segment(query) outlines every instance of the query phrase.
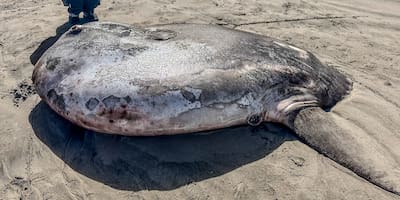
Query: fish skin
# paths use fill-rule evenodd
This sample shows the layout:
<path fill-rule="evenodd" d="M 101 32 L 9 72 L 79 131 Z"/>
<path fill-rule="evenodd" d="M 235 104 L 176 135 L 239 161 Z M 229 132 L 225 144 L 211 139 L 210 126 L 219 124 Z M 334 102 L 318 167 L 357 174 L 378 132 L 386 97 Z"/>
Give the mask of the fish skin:
<path fill-rule="evenodd" d="M 351 89 L 351 81 L 336 70 L 325 66 L 311 53 L 289 44 L 269 37 L 213 25 L 181 24 L 162 25 L 144 28 L 107 22 L 95 22 L 76 27 L 67 32 L 51 47 L 42 56 L 35 67 L 32 79 L 41 98 L 48 103 L 53 110 L 74 123 L 86 128 L 101 132 L 133 136 L 138 135 L 167 135 L 209 130 L 243 124 L 257 125 L 263 121 L 277 122 L 289 125 L 290 113 L 301 108 L 312 106 L 331 107 L 343 98 Z"/>

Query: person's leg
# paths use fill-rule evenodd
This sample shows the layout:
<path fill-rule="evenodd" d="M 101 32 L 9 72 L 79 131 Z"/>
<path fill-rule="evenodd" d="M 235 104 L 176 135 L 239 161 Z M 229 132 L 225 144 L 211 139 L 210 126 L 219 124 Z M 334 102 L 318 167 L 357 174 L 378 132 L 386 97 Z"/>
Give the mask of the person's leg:
<path fill-rule="evenodd" d="M 79 15 L 83 10 L 83 0 L 69 0 L 69 6 L 68 10 L 69 14 L 69 23 L 73 25 L 78 24 L 79 22 Z"/>
<path fill-rule="evenodd" d="M 85 22 L 98 21 L 98 18 L 94 11 L 95 8 L 99 5 L 100 1 L 101 0 L 84 0 L 84 10 L 83 8 Z"/>

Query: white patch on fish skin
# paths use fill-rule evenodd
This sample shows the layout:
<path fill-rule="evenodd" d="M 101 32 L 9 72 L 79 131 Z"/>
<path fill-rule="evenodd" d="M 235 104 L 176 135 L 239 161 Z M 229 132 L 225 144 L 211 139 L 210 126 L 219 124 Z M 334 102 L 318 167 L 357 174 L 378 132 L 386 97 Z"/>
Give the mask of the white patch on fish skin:
<path fill-rule="evenodd" d="M 218 109 L 224 109 L 225 108 L 224 104 L 214 104 L 214 107 Z"/>
<path fill-rule="evenodd" d="M 107 71 L 109 73 L 114 75 L 118 72 L 124 70 L 134 79 L 144 80 L 148 78 L 157 78 L 160 82 L 171 77 L 177 77 L 181 75 L 185 75 L 189 70 L 194 73 L 203 71 L 203 65 L 199 64 L 204 62 L 207 57 L 211 57 L 217 52 L 213 48 L 201 43 L 196 43 L 188 41 L 182 41 L 178 42 L 175 42 L 168 46 L 166 46 L 161 43 L 148 44 L 149 49 L 135 56 L 135 59 L 122 60 L 118 66 L 114 64 L 114 68 Z M 156 66 L 154 66 L 154 57 L 158 57 L 158 62 Z M 126 66 L 136 66 L 133 68 L 123 68 Z M 178 68 L 174 66 L 183 66 Z"/>
<path fill-rule="evenodd" d="M 155 27 L 150 27 L 145 29 L 148 31 L 156 31 L 160 29 L 156 27 Z"/>
<path fill-rule="evenodd" d="M 246 107 L 246 108 L 250 110 L 251 113 L 258 113 L 263 112 L 264 105 L 263 104 L 261 100 L 259 99 L 254 98 L 253 94 L 252 93 L 248 93 L 242 97 L 236 102 L 239 107 L 242 108 Z"/>
<path fill-rule="evenodd" d="M 274 41 L 272 42 L 278 45 L 283 47 L 287 47 L 287 45 L 276 41 Z"/>
<path fill-rule="evenodd" d="M 249 72 L 250 71 L 257 69 L 257 64 L 256 64 L 253 62 L 245 61 L 243 61 L 241 62 L 242 66 L 241 68 L 237 70 L 237 73 L 241 73 L 245 74 Z"/>
<path fill-rule="evenodd" d="M 274 43 L 278 45 L 286 48 L 290 48 L 298 52 L 299 53 L 299 57 L 303 58 L 304 59 L 308 59 L 309 57 L 309 55 L 307 51 L 301 49 L 294 46 L 288 44 L 284 44 L 276 41 L 273 41 Z"/>
<path fill-rule="evenodd" d="M 250 106 L 255 100 L 252 95 L 251 93 L 248 93 L 245 95 L 236 102 L 240 105 L 239 106 L 245 107 L 246 106 Z"/>
<path fill-rule="evenodd" d="M 308 52 L 299 48 L 289 45 L 287 46 L 299 52 L 299 56 L 304 59 L 308 59 L 309 57 Z"/>

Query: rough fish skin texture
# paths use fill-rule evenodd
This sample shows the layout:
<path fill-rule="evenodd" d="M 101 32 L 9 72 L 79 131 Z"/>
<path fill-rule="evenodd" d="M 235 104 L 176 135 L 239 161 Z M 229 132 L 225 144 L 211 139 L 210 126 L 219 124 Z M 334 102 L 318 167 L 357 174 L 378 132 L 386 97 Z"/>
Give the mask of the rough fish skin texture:
<path fill-rule="evenodd" d="M 314 55 L 309 52 L 269 37 L 212 25 L 180 24 L 163 25 L 143 28 L 113 23 L 97 22 L 75 27 L 65 33 L 52 47 L 48 49 L 35 66 L 33 80 L 39 95 L 58 113 L 74 123 L 89 129 L 101 132 L 126 135 L 166 135 L 208 130 L 243 124 L 257 125 L 263 121 L 279 122 L 290 126 L 290 113 L 305 107 L 318 106 L 325 108 L 331 107 L 344 97 L 351 89 L 351 82 L 335 69 L 324 66 Z"/>

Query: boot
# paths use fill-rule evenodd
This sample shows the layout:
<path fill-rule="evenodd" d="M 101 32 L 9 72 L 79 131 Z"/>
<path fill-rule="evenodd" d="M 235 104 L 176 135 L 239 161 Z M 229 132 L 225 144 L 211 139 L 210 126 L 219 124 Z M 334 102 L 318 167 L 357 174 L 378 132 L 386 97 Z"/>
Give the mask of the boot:
<path fill-rule="evenodd" d="M 70 14 L 69 19 L 69 21 L 68 21 L 71 26 L 78 24 L 79 24 L 79 16 L 71 16 Z"/>
<path fill-rule="evenodd" d="M 84 16 L 83 16 L 84 18 L 84 22 L 87 23 L 89 22 L 98 21 L 98 19 L 97 15 L 93 12 L 84 12 Z"/>

